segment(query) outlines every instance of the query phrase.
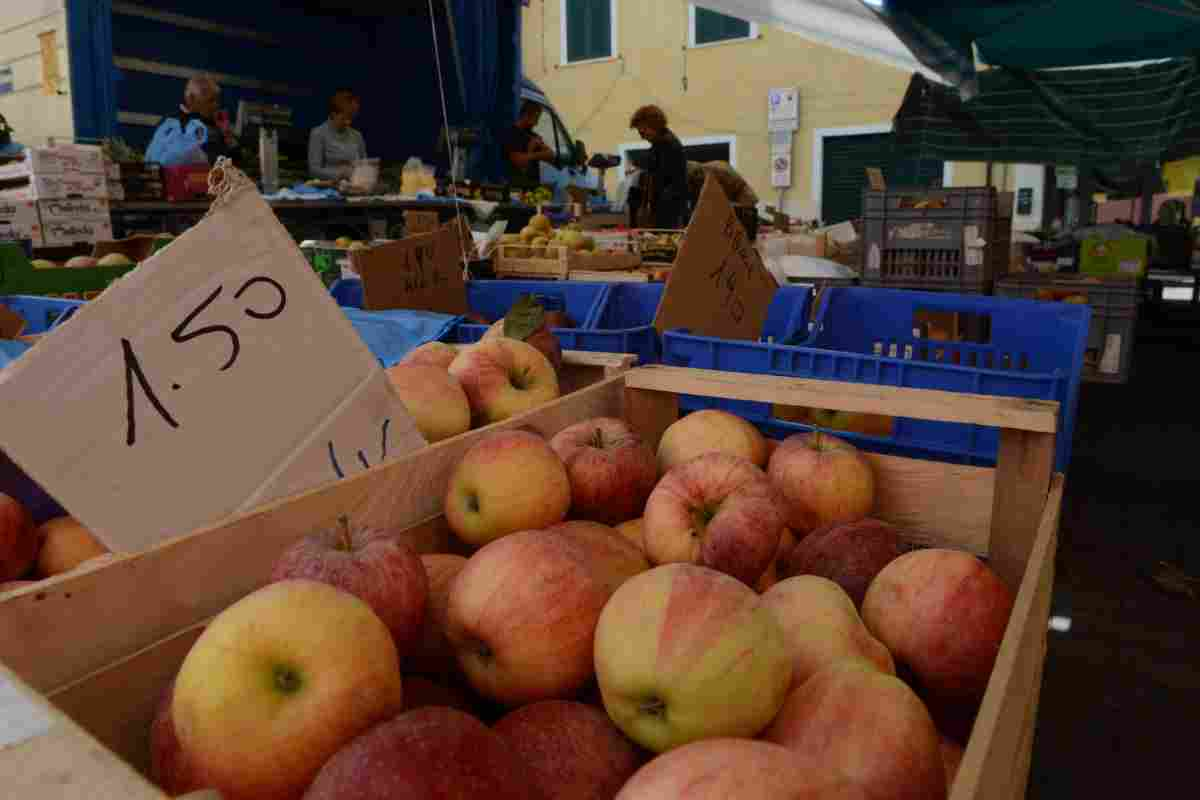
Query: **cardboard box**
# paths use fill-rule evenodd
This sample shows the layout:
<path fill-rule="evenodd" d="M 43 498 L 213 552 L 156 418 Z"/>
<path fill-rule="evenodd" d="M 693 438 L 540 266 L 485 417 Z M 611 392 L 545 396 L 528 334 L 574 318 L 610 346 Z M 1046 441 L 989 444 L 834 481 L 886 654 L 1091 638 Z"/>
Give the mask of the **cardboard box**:
<path fill-rule="evenodd" d="M 54 147 L 29 148 L 25 152 L 25 157 L 21 160 L 0 166 L 0 180 L 31 176 L 104 176 L 106 171 L 105 160 L 100 146 L 82 145 L 59 145 Z"/>
<path fill-rule="evenodd" d="M 32 201 L 20 201 L 0 200 L 0 240 L 10 241 L 31 240 L 39 242 L 41 238 L 41 227 L 37 207 Z"/>
<path fill-rule="evenodd" d="M 36 200 L 64 199 L 75 197 L 94 199 L 107 199 L 109 195 L 107 179 L 103 176 L 87 175 L 71 175 L 67 176 L 33 176 L 0 189 L 0 199 L 38 201 Z"/>
<path fill-rule="evenodd" d="M 113 232 L 110 220 L 96 220 L 90 221 L 78 220 L 70 222 L 55 222 L 42 225 L 41 246 L 49 247 L 70 246 L 78 244 L 93 244 L 99 241 L 113 240 Z"/>
<path fill-rule="evenodd" d="M 97 222 L 111 222 L 111 207 L 108 199 L 88 199 L 78 198 L 59 200 L 40 200 L 36 203 L 41 223 L 45 225 L 51 223 L 69 223 L 78 221 Z"/>

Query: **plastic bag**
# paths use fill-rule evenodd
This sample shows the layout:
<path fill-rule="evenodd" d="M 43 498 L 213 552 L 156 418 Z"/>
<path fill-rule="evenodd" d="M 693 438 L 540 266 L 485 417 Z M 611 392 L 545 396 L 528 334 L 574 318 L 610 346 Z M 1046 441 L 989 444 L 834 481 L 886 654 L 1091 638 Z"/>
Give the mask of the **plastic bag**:
<path fill-rule="evenodd" d="M 208 140 L 208 126 L 200 120 L 190 120 L 185 129 L 177 118 L 167 118 L 159 125 L 146 152 L 145 160 L 166 167 L 198 165 L 206 165 L 210 162 L 203 148 Z"/>

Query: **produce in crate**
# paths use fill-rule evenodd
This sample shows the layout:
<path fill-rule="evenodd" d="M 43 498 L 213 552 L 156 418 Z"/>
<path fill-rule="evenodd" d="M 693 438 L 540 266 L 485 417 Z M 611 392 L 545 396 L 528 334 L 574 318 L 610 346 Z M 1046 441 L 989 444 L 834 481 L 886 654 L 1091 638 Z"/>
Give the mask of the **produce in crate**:
<path fill-rule="evenodd" d="M 480 798 L 484 800 L 542 800 L 534 792 L 533 773 L 501 736 L 470 715 L 453 709 L 430 707 L 407 712 L 376 726 L 348 744 L 325 764 L 303 796 L 303 800 L 397 800 L 401 798 Z"/>
<path fill-rule="evenodd" d="M 133 266 L 134 262 L 129 257 L 122 253 L 114 252 L 106 255 L 99 259 L 96 266 L 105 267 L 118 267 Z"/>
<path fill-rule="evenodd" d="M 615 530 L 632 544 L 639 548 L 643 553 L 645 552 L 644 537 L 644 516 L 615 526 Z"/>
<path fill-rule="evenodd" d="M 59 264 L 50 260 L 42 259 L 35 259 L 30 262 L 33 269 L 52 269 L 59 268 Z"/>
<path fill-rule="evenodd" d="M 0 583 L 15 580 L 28 573 L 38 555 L 39 541 L 32 517 L 23 504 L 6 494 L 0 494 Z"/>
<path fill-rule="evenodd" d="M 150 775 L 155 784 L 170 796 L 175 797 L 202 788 L 193 766 L 188 761 L 176 734 L 172 713 L 173 695 L 176 682 L 173 678 L 162 694 L 150 729 Z"/>
<path fill-rule="evenodd" d="M 741 457 L 760 467 L 767 467 L 767 448 L 766 441 L 761 432 L 747 421 L 730 413 L 720 410 L 706 409 L 691 413 L 670 425 L 661 438 L 657 455 L 660 474 L 665 474 L 673 467 L 709 452 L 721 452 Z"/>
<path fill-rule="evenodd" d="M 613 724 L 604 711 L 582 703 L 567 701 L 543 701 L 512 711 L 494 725 L 493 729 L 507 740 L 509 745 L 532 769 L 535 781 L 544 797 L 574 800 L 611 800 L 642 764 L 643 759 L 636 748 Z"/>
<path fill-rule="evenodd" d="M 226 800 L 262 800 L 298 797 L 330 757 L 357 736 L 402 709 L 402 683 L 395 643 L 386 626 L 363 600 L 323 582 L 292 580 L 268 585 L 242 598 L 215 617 L 193 645 L 180 668 L 172 701 L 173 723 L 185 757 L 195 768 L 201 785 L 219 790 Z"/>
<path fill-rule="evenodd" d="M 76 256 L 69 259 L 64 266 L 68 268 L 93 268 L 98 266 L 98 259 L 88 256 Z"/>
<path fill-rule="evenodd" d="M 420 640 L 409 652 L 401 654 L 404 670 L 432 676 L 448 676 L 458 671 L 455 652 L 445 633 L 450 590 L 454 579 L 468 562 L 465 557 L 452 554 L 425 554 L 420 557 L 427 576 L 428 593 Z"/>
<path fill-rule="evenodd" d="M 619 588 L 604 607 L 595 630 L 595 669 L 605 708 L 618 727 L 635 742 L 655 752 L 663 752 L 699 739 L 732 736 L 754 737 L 770 723 L 782 705 L 792 679 L 791 663 L 782 629 L 754 591 L 728 575 L 690 564 L 669 564 L 635 576 Z"/>
<path fill-rule="evenodd" d="M 799 687 L 819 671 L 833 664 L 849 660 L 863 661 L 884 674 L 895 674 L 895 665 L 887 648 L 872 635 L 860 617 L 852 601 L 841 588 L 829 580 L 815 576 L 801 576 L 783 580 L 763 594 L 762 602 L 772 613 L 782 629 L 792 661 L 793 687 Z"/>
<path fill-rule="evenodd" d="M 616 800 L 788 800 L 871 800 L 864 792 L 841 782 L 817 764 L 802 760 L 784 747 L 768 742 L 734 738 L 716 738 L 685 745 L 660 756 L 641 768 L 616 796 Z"/>
<path fill-rule="evenodd" d="M 613 577 L 594 564 L 588 547 L 563 534 L 551 531 L 523 531 L 490 543 L 473 555 L 451 586 L 446 635 L 455 648 L 460 666 L 477 693 L 506 705 L 517 706 L 541 700 L 570 698 L 583 689 L 593 676 L 593 638 L 600 613 L 612 593 Z"/>
<path fill-rule="evenodd" d="M 764 573 L 754 585 L 755 590 L 761 594 L 767 592 L 780 581 L 779 564 L 784 554 L 789 553 L 796 543 L 795 538 L 790 529 L 785 527 L 782 531 L 775 557 Z"/>
<path fill-rule="evenodd" d="M 445 502 L 445 514 L 450 529 L 465 543 L 478 547 L 518 531 L 542 529 L 566 519 L 571 501 L 570 479 L 562 462 L 543 438 L 525 431 L 507 431 L 493 434 L 482 439 L 468 450 L 451 475 Z"/>
<path fill-rule="evenodd" d="M 545 530 L 567 537 L 584 550 L 590 566 L 597 579 L 606 584 L 610 593 L 615 590 L 631 576 L 648 570 L 651 566 L 643 551 L 617 533 L 615 529 L 604 524 L 588 521 L 570 521 L 553 526 Z"/>
<path fill-rule="evenodd" d="M 466 394 L 458 380 L 443 367 L 411 363 L 402 363 L 387 369 L 387 375 L 394 389 L 422 435 L 428 443 L 433 443 L 462 434 L 471 429 L 471 410 Z"/>
<path fill-rule="evenodd" d="M 401 360 L 399 364 L 407 364 L 439 367 L 447 371 L 459 353 L 458 349 L 450 345 L 440 342 L 428 342 L 411 351 Z"/>
<path fill-rule="evenodd" d="M 867 518 L 853 522 L 826 526 L 807 535 L 782 558 L 784 577 L 800 575 L 816 575 L 832 580 L 845 590 L 857 607 L 861 607 L 863 599 L 871 582 L 888 564 L 911 549 L 901 540 L 898 529 L 883 521 Z"/>
<path fill-rule="evenodd" d="M 873 470 L 861 453 L 849 442 L 820 432 L 793 435 L 785 440 L 771 457 L 767 472 L 788 500 L 790 512 L 789 525 L 800 540 L 816 529 L 827 525 L 856 521 L 869 515 L 874 506 L 875 482 Z"/>
<path fill-rule="evenodd" d="M 473 704 L 469 696 L 464 692 L 456 687 L 436 682 L 427 676 L 406 673 L 403 677 L 404 699 L 404 711 L 411 711 L 421 708 L 434 707 L 452 708 L 470 714 L 474 711 Z"/>
<path fill-rule="evenodd" d="M 939 702 L 961 707 L 976 704 L 982 699 L 1015 601 L 1011 590 L 987 565 L 969 553 L 945 549 L 923 549 L 903 555 L 884 568 L 870 586 L 862 606 L 862 618 L 870 630 L 887 646 L 894 656 L 914 671 L 922 689 Z"/>
<path fill-rule="evenodd" d="M 45 522 L 38 528 L 37 535 L 40 545 L 37 563 L 37 572 L 42 577 L 50 577 L 70 571 L 88 561 L 108 554 L 109 550 L 85 527 L 72 517 L 59 517 Z"/>
<path fill-rule="evenodd" d="M 942 735 L 940 749 L 948 788 L 952 788 L 964 755 L 964 748 L 946 737 Z"/>
<path fill-rule="evenodd" d="M 787 510 L 783 497 L 760 468 L 746 460 L 726 453 L 712 452 L 673 467 L 655 487 L 646 504 L 644 538 L 646 554 L 654 564 L 682 562 L 698 564 L 730 575 L 752 587 L 776 558 L 783 529 L 786 525 Z"/>
<path fill-rule="evenodd" d="M 562 351 L 560 342 L 550 329 L 544 308 L 532 295 L 526 294 L 520 297 L 509 310 L 504 319 L 497 322 L 484 334 L 483 341 L 505 338 L 526 342 L 539 350 L 558 371 L 562 365 Z"/>
<path fill-rule="evenodd" d="M 449 373 L 459 380 L 467 395 L 475 422 L 482 425 L 498 422 L 558 398 L 559 386 L 554 366 L 540 351 L 525 342 L 504 337 L 481 342 L 460 352 L 449 368 Z"/>
<path fill-rule="evenodd" d="M 844 661 L 825 668 L 794 689 L 762 738 L 783 746 L 807 762 L 820 764 L 824 773 L 843 779 L 846 783 L 862 789 L 866 796 L 902 800 L 940 800 L 947 796 L 945 773 L 940 747 L 940 735 L 927 709 L 913 691 L 895 676 L 882 673 L 860 661 Z"/>
<path fill-rule="evenodd" d="M 577 519 L 593 520 L 614 525 L 626 522 L 643 514 L 647 500 L 657 481 L 657 465 L 654 452 L 624 420 L 613 418 L 596 418 L 567 427 L 551 438 L 550 445 L 565 465 L 571 484 L 572 498 L 571 515 Z"/>
<path fill-rule="evenodd" d="M 428 595 L 428 578 L 420 558 L 405 540 L 403 530 L 354 525 L 343 515 L 334 526 L 315 532 L 296 542 L 279 557 L 271 571 L 270 582 L 305 579 L 323 582 L 350 593 L 367 603 L 389 629 L 399 655 L 406 653 L 418 642 L 421 635 Z"/>

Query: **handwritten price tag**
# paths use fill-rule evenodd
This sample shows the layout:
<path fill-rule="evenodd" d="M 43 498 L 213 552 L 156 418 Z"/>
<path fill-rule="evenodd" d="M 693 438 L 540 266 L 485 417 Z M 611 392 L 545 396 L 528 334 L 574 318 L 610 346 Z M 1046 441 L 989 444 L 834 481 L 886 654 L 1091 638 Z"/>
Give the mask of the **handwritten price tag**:
<path fill-rule="evenodd" d="M 425 444 L 373 357 L 261 197 L 251 188 L 238 188 L 203 221 L 122 279 L 0 374 L 0 448 L 115 551 L 137 551 L 265 502 L 360 472 Z"/>
<path fill-rule="evenodd" d="M 455 314 L 467 314 L 466 288 L 462 273 L 460 243 L 455 229 L 448 225 L 432 233 L 407 237 L 403 240 L 354 253 L 355 264 L 363 280 L 364 306 L 367 310 L 410 309 Z"/>
<path fill-rule="evenodd" d="M 705 183 L 697 209 L 688 228 L 658 310 L 654 324 L 660 332 L 677 328 L 685 328 L 698 335 L 755 341 L 761 334 L 778 283 L 763 263 L 760 254 L 751 244 L 723 190 L 711 176 Z"/>

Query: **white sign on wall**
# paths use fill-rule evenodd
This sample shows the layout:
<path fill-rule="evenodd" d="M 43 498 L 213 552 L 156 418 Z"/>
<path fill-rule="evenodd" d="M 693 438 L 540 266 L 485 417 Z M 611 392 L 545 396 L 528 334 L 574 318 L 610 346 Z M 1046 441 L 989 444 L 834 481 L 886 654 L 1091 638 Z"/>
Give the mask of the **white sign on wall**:
<path fill-rule="evenodd" d="M 782 88 L 780 89 L 770 89 L 769 94 L 768 126 L 770 131 L 794 131 L 798 129 L 800 120 L 799 103 L 799 90 L 795 88 Z"/>

